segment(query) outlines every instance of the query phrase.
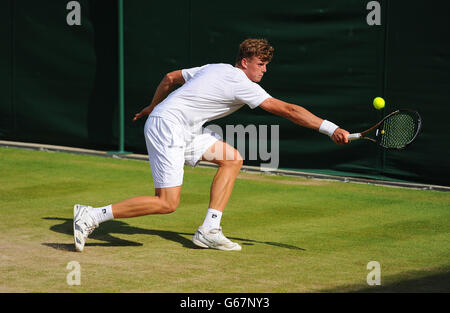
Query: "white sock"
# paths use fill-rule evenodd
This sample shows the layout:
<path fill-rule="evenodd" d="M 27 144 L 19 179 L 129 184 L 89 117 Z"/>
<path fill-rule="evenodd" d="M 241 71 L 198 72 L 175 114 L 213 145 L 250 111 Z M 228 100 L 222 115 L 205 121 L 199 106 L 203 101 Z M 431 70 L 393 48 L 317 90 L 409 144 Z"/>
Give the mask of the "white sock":
<path fill-rule="evenodd" d="M 222 215 L 222 212 L 211 208 L 209 208 L 206 215 L 205 219 L 202 226 L 207 231 L 208 231 L 215 228 L 219 228 L 220 226 L 221 219 Z"/>
<path fill-rule="evenodd" d="M 112 211 L 112 205 L 107 205 L 109 206 L 94 208 L 92 210 L 91 215 L 99 224 L 106 221 L 111 220 L 114 218 Z"/>

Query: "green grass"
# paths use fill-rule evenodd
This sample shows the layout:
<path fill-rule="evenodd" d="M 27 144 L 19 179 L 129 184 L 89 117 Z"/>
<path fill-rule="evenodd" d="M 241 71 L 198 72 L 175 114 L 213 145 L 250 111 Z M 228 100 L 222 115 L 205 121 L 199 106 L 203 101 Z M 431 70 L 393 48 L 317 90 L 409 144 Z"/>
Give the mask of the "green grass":
<path fill-rule="evenodd" d="M 102 206 L 134 196 L 154 194 L 150 168 L 148 162 L 8 148 L 0 148 L 0 292 L 282 292 L 450 292 L 450 193 L 402 189 L 367 185 L 242 173 L 236 182 L 232 196 L 222 219 L 223 232 L 244 247 L 239 253 L 196 248 L 190 240 L 197 227 L 202 223 L 208 204 L 210 184 L 216 170 L 205 168 L 186 168 L 181 203 L 176 213 L 110 221 L 103 224 L 91 235 L 82 254 L 74 251 L 72 232 L 73 204 L 78 203 Z M 366 282 L 368 261 L 378 261 L 381 265 L 381 286 L 369 287 Z M 66 284 L 67 265 L 72 260 L 81 264 L 81 286 L 70 286 Z"/>

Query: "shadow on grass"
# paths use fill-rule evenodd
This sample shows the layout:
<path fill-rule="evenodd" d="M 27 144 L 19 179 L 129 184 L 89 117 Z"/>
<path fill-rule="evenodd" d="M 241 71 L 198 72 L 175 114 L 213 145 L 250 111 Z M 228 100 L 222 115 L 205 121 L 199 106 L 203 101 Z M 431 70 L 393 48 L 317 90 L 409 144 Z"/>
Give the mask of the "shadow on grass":
<path fill-rule="evenodd" d="M 354 293 L 446 293 L 450 292 L 450 268 L 446 268 L 433 273 L 434 274 L 424 275 L 419 273 L 415 274 L 416 278 L 407 279 L 399 278 L 398 281 L 391 282 L 387 284 L 382 284 L 378 286 L 356 287 L 352 289 L 345 288 L 345 292 Z M 342 290 L 334 289 L 332 290 L 323 290 L 323 292 L 329 292 L 331 293 L 342 292 Z"/>
<path fill-rule="evenodd" d="M 100 227 L 95 230 L 88 238 L 103 241 L 100 243 L 91 243 L 87 242 L 85 246 L 142 246 L 143 243 L 122 239 L 111 234 L 124 234 L 131 235 L 136 234 L 153 235 L 158 236 L 164 239 L 179 243 L 184 247 L 194 249 L 202 249 L 194 244 L 191 240 L 184 237 L 187 236 L 192 237 L 194 233 L 185 233 L 169 231 L 145 229 L 133 226 L 121 221 L 115 220 L 102 223 Z M 59 221 L 59 223 L 49 227 L 52 231 L 73 236 L 73 220 L 71 219 L 55 217 L 45 217 L 42 219 Z M 274 242 L 265 242 L 247 239 L 229 237 L 230 239 L 240 241 L 244 245 L 264 244 L 294 250 L 299 250 L 304 251 L 305 249 L 291 245 Z M 59 250 L 70 251 L 75 251 L 74 244 L 58 243 L 44 243 L 42 244 Z"/>

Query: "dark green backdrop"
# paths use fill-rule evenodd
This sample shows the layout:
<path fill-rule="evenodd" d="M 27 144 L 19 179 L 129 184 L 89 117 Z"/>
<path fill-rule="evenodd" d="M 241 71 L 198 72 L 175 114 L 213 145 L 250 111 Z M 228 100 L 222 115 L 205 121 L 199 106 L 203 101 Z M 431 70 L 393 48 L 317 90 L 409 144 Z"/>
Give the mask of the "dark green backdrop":
<path fill-rule="evenodd" d="M 280 124 L 280 168 L 344 175 L 396 179 L 435 184 L 450 185 L 448 124 L 450 75 L 450 5 L 445 1 L 381 1 L 382 26 L 369 26 L 366 22 L 368 1 L 355 0 L 287 1 L 232 1 L 180 0 L 167 2 L 142 0 L 124 1 L 125 37 L 125 150 L 140 153 L 146 153 L 142 131 L 144 120 L 133 124 L 130 119 L 151 100 L 154 90 L 165 73 L 172 70 L 217 62 L 233 63 L 238 44 L 247 37 L 265 37 L 275 46 L 275 56 L 261 85 L 273 96 L 305 107 L 317 115 L 330 120 L 351 131 L 364 130 L 389 112 L 398 108 L 419 109 L 424 121 L 423 131 L 416 143 L 403 152 L 386 152 L 369 143 L 359 142 L 344 147 L 336 146 L 326 137 L 310 130 L 298 127 L 286 120 L 270 115 L 259 109 L 252 110 L 245 108 L 215 123 L 224 126 L 228 124 Z M 2 45 L 0 63 L 0 139 L 75 146 L 107 150 L 118 150 L 117 0 L 81 0 L 82 26 L 68 26 L 66 22 L 68 0 L 5 0 L 0 3 Z M 383 112 L 374 110 L 370 103 L 375 96 L 383 96 L 387 101 L 387 109 Z M 258 165 L 260 161 L 245 161 L 249 165 Z"/>

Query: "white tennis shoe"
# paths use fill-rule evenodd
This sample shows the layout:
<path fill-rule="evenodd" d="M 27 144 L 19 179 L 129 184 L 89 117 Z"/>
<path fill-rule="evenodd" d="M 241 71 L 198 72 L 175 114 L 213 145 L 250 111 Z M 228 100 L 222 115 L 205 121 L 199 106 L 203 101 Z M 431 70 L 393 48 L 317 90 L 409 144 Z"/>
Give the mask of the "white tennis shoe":
<path fill-rule="evenodd" d="M 91 206 L 76 204 L 74 207 L 74 214 L 73 225 L 74 239 L 75 247 L 76 251 L 81 252 L 84 248 L 85 242 L 87 238 L 99 224 L 92 218 L 89 212 L 92 208 Z"/>
<path fill-rule="evenodd" d="M 221 228 L 217 228 L 206 231 L 201 225 L 194 235 L 192 240 L 194 244 L 200 247 L 205 248 L 212 248 L 222 250 L 230 251 L 234 250 L 235 251 L 239 251 L 242 249 L 239 244 L 231 241 L 223 235 Z"/>

